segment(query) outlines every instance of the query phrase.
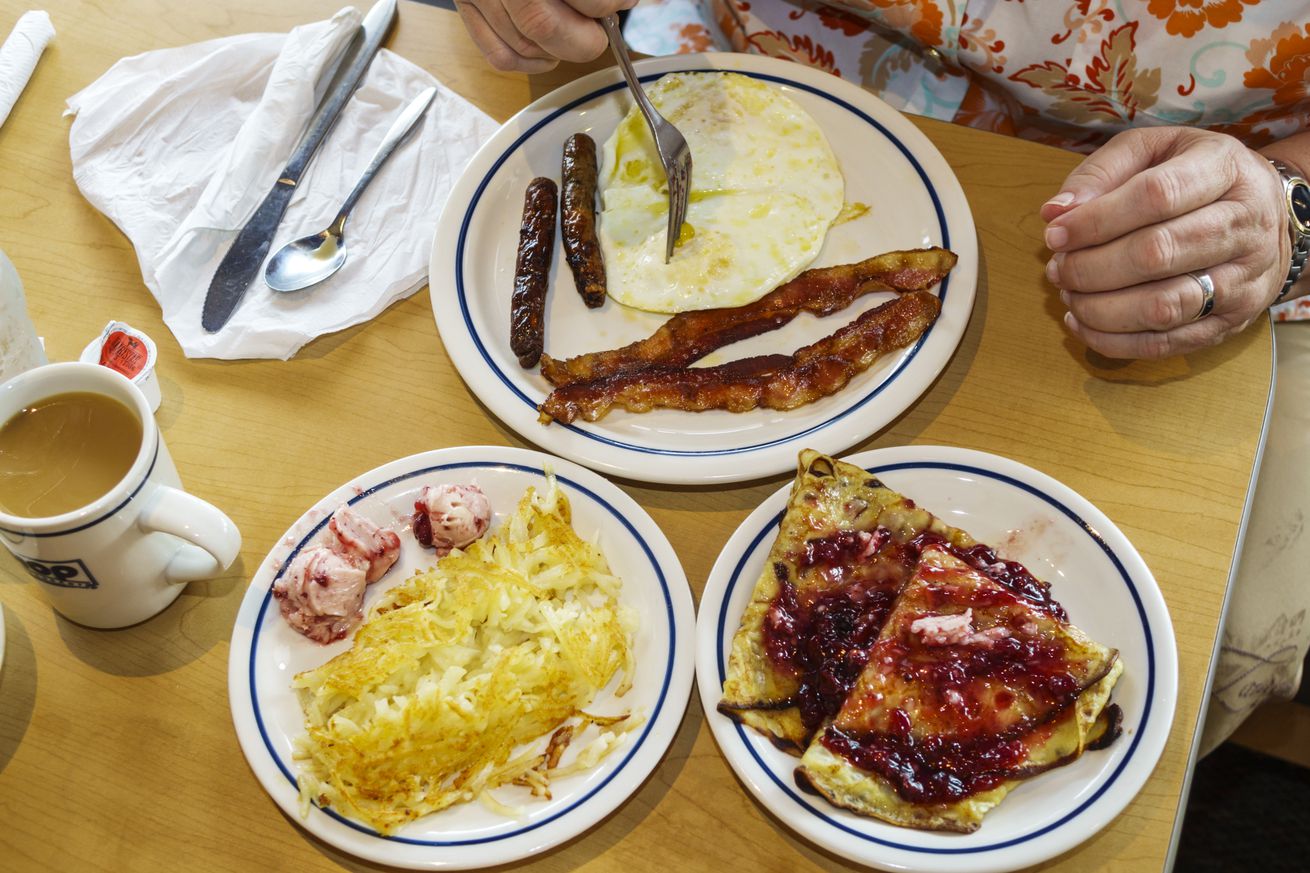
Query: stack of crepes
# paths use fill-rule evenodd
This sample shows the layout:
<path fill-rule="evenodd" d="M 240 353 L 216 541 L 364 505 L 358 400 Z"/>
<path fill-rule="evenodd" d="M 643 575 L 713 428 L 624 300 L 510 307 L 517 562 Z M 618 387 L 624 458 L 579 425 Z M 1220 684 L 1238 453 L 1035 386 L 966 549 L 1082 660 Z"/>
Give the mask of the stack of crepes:
<path fill-rule="evenodd" d="M 735 637 L 719 710 L 800 757 L 795 779 L 837 805 L 899 825 L 934 830 L 968 832 L 1021 781 L 1111 742 L 1119 731 L 1119 710 L 1108 699 L 1123 669 L 1116 651 L 1094 642 L 1072 625 L 1045 583 L 892 490 L 861 468 L 806 450 L 775 543 Z"/>

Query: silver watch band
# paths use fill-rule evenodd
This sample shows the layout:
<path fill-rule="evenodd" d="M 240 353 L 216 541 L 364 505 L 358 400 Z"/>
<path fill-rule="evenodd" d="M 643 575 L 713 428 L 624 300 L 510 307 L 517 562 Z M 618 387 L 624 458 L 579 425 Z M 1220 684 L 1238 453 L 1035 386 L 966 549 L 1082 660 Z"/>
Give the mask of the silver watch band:
<path fill-rule="evenodd" d="M 1299 243 L 1293 246 L 1291 264 L 1287 277 L 1274 302 L 1279 303 L 1283 301 L 1293 286 L 1299 279 L 1310 256 L 1310 238 L 1302 238 Z"/>
<path fill-rule="evenodd" d="M 1283 301 L 1293 286 L 1299 279 L 1310 256 L 1310 234 L 1305 233 L 1299 228 L 1300 223 L 1293 209 L 1292 194 L 1294 186 L 1306 186 L 1308 182 L 1289 166 L 1275 159 L 1268 160 L 1279 175 L 1283 186 L 1285 205 L 1288 211 L 1289 231 L 1292 245 L 1291 262 L 1288 274 L 1274 302 L 1275 304 Z"/>

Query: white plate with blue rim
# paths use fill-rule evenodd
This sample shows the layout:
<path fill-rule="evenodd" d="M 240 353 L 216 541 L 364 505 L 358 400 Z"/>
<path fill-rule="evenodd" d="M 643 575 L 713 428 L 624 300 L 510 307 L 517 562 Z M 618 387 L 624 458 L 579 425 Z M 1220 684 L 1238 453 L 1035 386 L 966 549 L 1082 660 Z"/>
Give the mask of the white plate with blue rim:
<path fill-rule="evenodd" d="M 254 575 L 233 629 L 229 663 L 230 706 L 241 748 L 260 783 L 289 818 L 334 847 L 374 862 L 415 869 L 470 869 L 502 864 L 532 856 L 580 834 L 603 819 L 636 790 L 660 762 L 677 731 L 689 699 L 693 670 L 694 607 L 685 575 L 667 539 L 642 508 L 613 484 L 578 465 L 529 450 L 497 447 L 462 447 L 422 453 L 386 464 L 347 482 L 314 505 L 280 538 Z M 493 510 L 492 533 L 515 508 L 528 486 L 542 488 L 549 468 L 570 500 L 574 528 L 584 539 L 596 542 L 623 583 L 622 600 L 644 618 L 634 640 L 637 669 L 632 689 L 621 699 L 598 698 L 597 711 L 632 710 L 647 720 L 592 770 L 552 782 L 552 799 L 543 801 L 512 785 L 495 791 L 498 800 L 523 810 L 519 818 L 501 816 L 475 801 L 420 818 L 387 837 L 335 810 L 313 807 L 301 817 L 292 744 L 304 731 L 303 713 L 290 683 L 295 673 L 320 665 L 350 646 L 349 638 L 324 647 L 296 633 L 283 619 L 270 590 L 281 571 L 302 548 L 325 541 L 330 514 L 345 503 L 374 522 L 401 531 L 402 549 L 396 566 L 366 593 L 365 614 L 385 589 L 433 563 L 433 553 L 419 546 L 405 527 L 422 486 L 446 483 L 476 483 L 489 497 Z"/>
<path fill-rule="evenodd" d="M 955 175 L 932 143 L 901 114 L 859 87 L 803 65 L 747 54 L 713 53 L 645 59 L 635 65 L 646 84 L 671 71 L 734 71 L 770 83 L 798 102 L 823 129 L 844 173 L 847 202 L 868 205 L 866 214 L 831 228 L 813 267 L 849 263 L 886 251 L 940 245 L 959 255 L 957 266 L 937 290 L 943 308 L 937 321 L 915 344 L 884 357 L 836 394 L 790 411 L 756 409 L 745 413 L 660 410 L 639 414 L 618 410 L 595 422 L 540 424 L 537 410 L 550 388 L 538 371 L 521 369 L 509 346 L 509 312 L 524 191 L 534 176 L 559 178 L 563 143 L 572 133 L 587 132 L 601 147 L 627 111 L 631 101 L 616 68 L 592 73 L 540 98 L 508 121 L 471 160 L 444 207 L 433 244 L 429 281 L 434 316 L 447 352 L 471 391 L 517 434 L 549 451 L 608 474 L 644 481 L 683 484 L 741 481 L 786 472 L 803 446 L 834 454 L 887 426 L 930 386 L 957 348 L 972 310 L 979 263 L 971 211 Z M 607 301 L 601 309 L 588 311 L 577 295 L 557 237 L 545 323 L 545 350 L 557 358 L 624 345 L 652 333 L 666 318 Z M 891 294 L 875 294 L 822 319 L 804 313 L 782 329 L 738 343 L 707 358 L 706 363 L 795 349 L 829 335 L 864 311 L 889 299 Z"/>
<path fill-rule="evenodd" d="M 1167 606 L 1147 565 L 1121 531 L 1091 503 L 1055 479 L 1014 461 L 981 452 L 945 447 L 905 446 L 868 451 L 845 459 L 867 469 L 892 488 L 1047 581 L 1073 623 L 1098 642 L 1117 648 L 1126 669 L 1111 697 L 1123 710 L 1123 734 L 1104 750 L 1087 752 L 1074 762 L 1026 780 L 986 815 L 979 829 L 970 835 L 905 829 L 854 814 L 797 789 L 793 776 L 798 760 L 717 711 L 731 642 L 774 540 L 791 485 L 783 487 L 758 507 L 731 537 L 714 566 L 701 599 L 697 630 L 697 679 L 708 723 L 724 757 L 757 800 L 798 834 L 839 855 L 880 870 L 995 873 L 1028 867 L 1070 850 L 1106 826 L 1138 793 L 1158 762 L 1172 724 L 1177 692 L 1177 651 Z"/>

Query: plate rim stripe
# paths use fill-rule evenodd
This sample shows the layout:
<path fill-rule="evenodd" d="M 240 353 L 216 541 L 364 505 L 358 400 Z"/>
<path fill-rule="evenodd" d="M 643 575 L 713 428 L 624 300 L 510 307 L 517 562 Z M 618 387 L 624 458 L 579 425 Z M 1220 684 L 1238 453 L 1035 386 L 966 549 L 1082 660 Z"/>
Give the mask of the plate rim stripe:
<path fill-rule="evenodd" d="M 496 159 L 478 184 L 462 217 L 454 254 L 456 295 L 467 334 L 488 367 L 512 394 L 534 411 L 538 408 L 506 375 L 493 359 L 473 324 L 464 282 L 464 265 L 467 235 L 472 216 L 487 186 L 510 156 L 543 127 L 578 106 L 625 87 L 621 81 L 599 88 L 555 110 L 518 136 Z M 809 436 L 856 412 L 880 394 L 902 374 L 927 341 L 936 324 L 929 326 L 891 373 L 863 397 L 831 417 L 800 432 L 753 445 L 709 450 L 686 450 L 659 448 L 629 443 L 599 434 L 573 424 L 553 423 L 585 438 L 621 450 L 669 457 L 708 458 L 744 454 L 774 448 Z M 732 72 L 801 89 L 836 104 L 878 130 L 911 164 L 931 199 L 941 232 L 943 248 L 950 249 L 949 228 L 937 190 L 914 154 L 881 123 L 850 103 L 815 86 L 772 74 L 753 71 L 698 67 L 674 72 Z M 944 304 L 947 298 L 951 275 L 940 282 L 938 297 Z M 662 72 L 639 76 L 643 83 L 667 74 Z"/>
<path fill-rule="evenodd" d="M 587 496 L 621 522 L 641 546 L 648 561 L 655 570 L 665 602 L 665 615 L 669 630 L 669 645 L 661 691 L 640 735 L 620 762 L 606 778 L 576 801 L 541 820 L 502 834 L 465 840 L 428 840 L 382 834 L 329 808 L 314 807 L 311 813 L 320 812 L 355 831 L 390 842 L 431 847 L 457 847 L 498 842 L 520 836 L 553 822 L 589 801 L 606 788 L 615 777 L 626 768 L 648 738 L 663 710 L 673 677 L 677 634 L 671 591 L 663 570 L 645 537 L 607 500 L 568 476 L 556 473 L 554 478 Z M 298 789 L 295 777 L 274 749 L 265 727 L 256 692 L 255 667 L 260 631 L 272 597 L 272 587 L 299 552 L 331 519 L 331 512 L 312 527 L 282 561 L 261 601 L 252 630 L 248 659 L 247 682 L 254 719 L 266 752 L 293 789 Z M 381 482 L 349 498 L 345 505 L 352 505 L 382 489 L 420 475 L 470 467 L 507 469 L 546 477 L 544 469 L 514 462 L 494 461 L 461 461 L 416 469 Z"/>
<path fill-rule="evenodd" d="M 1062 818 L 1035 831 L 1001 842 L 966 848 L 943 848 L 911 845 L 888 840 L 861 832 L 835 820 L 804 800 L 790 788 L 763 762 L 742 725 L 733 723 L 738 737 L 764 774 L 802 809 L 832 827 L 865 841 L 908 852 L 942 855 L 967 855 L 1001 850 L 1035 839 L 1067 824 L 1085 811 L 1106 792 L 1122 773 L 1138 748 L 1148 723 L 1155 696 L 1156 674 L 1155 651 L 1150 622 L 1139 593 L 1118 556 L 1098 531 L 1062 502 L 1035 486 L 1003 473 L 958 462 L 930 461 L 905 461 L 863 468 L 872 475 L 906 469 L 944 469 L 988 477 L 1032 494 L 1058 510 L 1081 528 L 1110 559 L 1128 589 L 1138 613 L 1145 636 L 1147 661 L 1147 682 L 1143 712 L 1124 758 L 1099 788 L 1081 804 Z M 728 605 L 747 558 L 759 548 L 761 540 L 775 529 L 785 512 L 785 508 L 776 514 L 751 541 L 736 563 L 720 603 L 716 635 L 716 659 L 720 685 L 726 677 L 724 650 Z"/>

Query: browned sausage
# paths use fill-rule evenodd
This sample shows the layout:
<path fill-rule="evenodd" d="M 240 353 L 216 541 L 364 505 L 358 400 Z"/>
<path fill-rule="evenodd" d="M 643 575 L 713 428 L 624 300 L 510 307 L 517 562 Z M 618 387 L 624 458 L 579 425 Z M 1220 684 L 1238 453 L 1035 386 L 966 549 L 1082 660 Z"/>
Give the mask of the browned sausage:
<path fill-rule="evenodd" d="M 510 314 L 510 346 L 522 367 L 531 368 L 537 364 L 543 350 L 545 303 L 554 244 L 555 218 L 557 206 L 557 187 L 552 179 L 537 177 L 526 188 Z"/>
<path fill-rule="evenodd" d="M 596 233 L 595 203 L 597 184 L 597 164 L 595 143 L 587 134 L 579 133 L 568 138 L 564 147 L 562 167 L 561 229 L 564 252 L 574 277 L 576 287 L 587 307 L 596 308 L 603 304 L 606 294 L 606 279 L 602 255 Z"/>

